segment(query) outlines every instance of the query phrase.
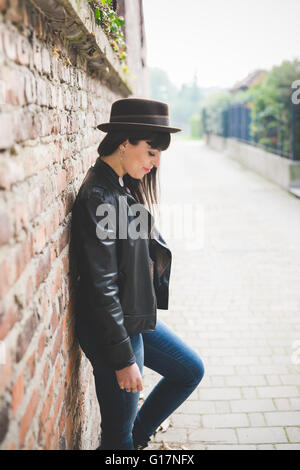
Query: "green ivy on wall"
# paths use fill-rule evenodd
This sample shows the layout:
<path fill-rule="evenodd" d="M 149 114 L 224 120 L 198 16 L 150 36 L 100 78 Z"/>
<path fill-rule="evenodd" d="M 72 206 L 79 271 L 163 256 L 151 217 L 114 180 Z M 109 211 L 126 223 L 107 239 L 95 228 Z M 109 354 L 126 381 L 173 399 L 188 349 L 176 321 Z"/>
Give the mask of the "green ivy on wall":
<path fill-rule="evenodd" d="M 113 0 L 88 0 L 94 12 L 95 21 L 97 25 L 101 26 L 107 37 L 111 45 L 123 67 L 123 71 L 128 74 L 129 70 L 126 64 L 127 52 L 127 48 L 126 44 L 124 40 L 124 36 L 123 32 L 121 28 L 124 24 L 125 21 L 123 17 L 117 15 L 113 8 Z"/>

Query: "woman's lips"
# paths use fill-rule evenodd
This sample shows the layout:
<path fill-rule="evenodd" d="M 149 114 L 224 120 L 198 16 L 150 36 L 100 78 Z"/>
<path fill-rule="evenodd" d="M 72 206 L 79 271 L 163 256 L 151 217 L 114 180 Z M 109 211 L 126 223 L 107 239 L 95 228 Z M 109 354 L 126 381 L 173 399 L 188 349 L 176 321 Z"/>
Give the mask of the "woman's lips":
<path fill-rule="evenodd" d="M 149 168 L 145 168 L 144 166 L 144 170 L 148 173 L 152 170 Z"/>

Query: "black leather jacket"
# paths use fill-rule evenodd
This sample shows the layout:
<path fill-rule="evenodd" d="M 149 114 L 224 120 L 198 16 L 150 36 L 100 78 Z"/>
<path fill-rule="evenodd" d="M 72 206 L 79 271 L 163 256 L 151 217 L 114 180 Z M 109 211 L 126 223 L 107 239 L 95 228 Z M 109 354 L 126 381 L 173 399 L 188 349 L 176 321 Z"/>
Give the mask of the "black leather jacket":
<path fill-rule="evenodd" d="M 119 185 L 119 177 L 112 167 L 98 157 L 95 164 L 91 166 L 80 188 L 72 210 L 72 224 L 71 239 L 79 275 L 77 280 L 75 308 L 75 330 L 80 346 L 93 364 L 99 359 L 109 367 L 119 370 L 136 362 L 129 336 L 143 331 L 154 331 L 157 317 L 157 308 L 168 310 L 170 272 L 172 255 L 168 246 L 155 226 L 153 216 L 142 204 L 140 208 L 149 220 L 147 232 L 142 235 L 148 238 L 132 238 L 127 234 L 122 238 L 119 232 L 119 215 L 122 210 L 130 214 L 130 208 L 134 204 L 138 204 L 135 198 Z M 107 216 L 107 212 L 96 216 L 97 206 L 107 203 L 116 210 L 115 239 L 100 239 L 96 234 L 97 224 Z M 134 219 L 133 215 L 128 215 L 126 229 Z M 153 262 L 153 277 L 151 272 L 150 257 Z M 119 204 L 122 196 L 122 205 Z"/>

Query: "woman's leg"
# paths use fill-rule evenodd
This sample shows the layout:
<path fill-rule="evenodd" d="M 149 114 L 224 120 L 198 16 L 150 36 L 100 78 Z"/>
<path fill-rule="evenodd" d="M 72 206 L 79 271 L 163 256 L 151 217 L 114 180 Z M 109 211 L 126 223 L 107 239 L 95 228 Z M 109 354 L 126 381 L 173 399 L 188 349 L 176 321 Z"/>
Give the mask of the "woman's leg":
<path fill-rule="evenodd" d="M 132 437 L 132 428 L 136 417 L 137 409 L 140 394 L 139 390 L 135 393 L 120 389 L 114 370 L 105 366 L 99 357 L 96 361 L 92 361 L 97 397 L 100 408 L 101 418 L 101 444 L 98 450 L 133 450 L 134 448 Z M 143 340 L 140 332 L 139 334 L 130 336 L 131 342 L 141 374 L 142 376 L 144 357 Z"/>
<path fill-rule="evenodd" d="M 202 379 L 204 374 L 204 366 L 202 361 L 196 352 L 192 349 L 160 319 L 157 319 L 156 327 L 154 332 L 142 333 L 144 344 L 144 366 L 148 367 L 163 376 L 148 396 L 139 410 L 138 410 L 133 430 L 133 438 L 135 449 L 139 445 L 146 446 L 150 440 L 153 433 L 165 419 L 185 401 L 198 385 Z"/>

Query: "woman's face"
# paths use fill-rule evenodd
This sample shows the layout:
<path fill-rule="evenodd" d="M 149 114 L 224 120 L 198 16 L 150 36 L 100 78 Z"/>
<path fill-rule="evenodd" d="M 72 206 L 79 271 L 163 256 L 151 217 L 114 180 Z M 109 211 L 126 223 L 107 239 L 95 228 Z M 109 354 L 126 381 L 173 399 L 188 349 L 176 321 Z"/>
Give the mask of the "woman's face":
<path fill-rule="evenodd" d="M 144 140 L 140 141 L 137 145 L 132 145 L 127 139 L 120 147 L 125 149 L 124 155 L 123 162 L 124 171 L 134 178 L 138 179 L 142 179 L 146 174 L 150 172 L 153 166 L 158 167 L 160 163 L 161 150 L 151 148 L 151 146 Z"/>

